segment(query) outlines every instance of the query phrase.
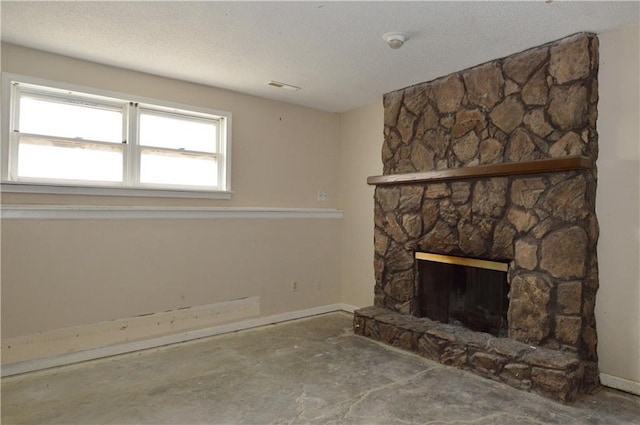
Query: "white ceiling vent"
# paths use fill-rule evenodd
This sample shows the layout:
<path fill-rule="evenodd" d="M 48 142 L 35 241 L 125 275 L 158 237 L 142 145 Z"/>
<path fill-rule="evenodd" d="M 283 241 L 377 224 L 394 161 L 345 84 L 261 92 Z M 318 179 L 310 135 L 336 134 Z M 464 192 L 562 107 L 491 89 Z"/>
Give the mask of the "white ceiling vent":
<path fill-rule="evenodd" d="M 287 90 L 296 91 L 302 89 L 299 87 L 280 82 L 272 80 L 268 82 L 268 85 L 278 88 L 282 88 Z"/>

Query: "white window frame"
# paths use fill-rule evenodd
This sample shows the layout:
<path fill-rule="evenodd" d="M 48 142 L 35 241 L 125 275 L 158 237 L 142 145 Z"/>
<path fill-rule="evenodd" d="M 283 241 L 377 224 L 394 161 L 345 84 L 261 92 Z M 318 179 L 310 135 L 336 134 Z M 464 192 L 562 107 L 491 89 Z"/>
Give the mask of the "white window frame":
<path fill-rule="evenodd" d="M 0 172 L 1 187 L 3 192 L 58 194 L 70 194 L 193 198 L 230 199 L 232 194 L 231 185 L 231 126 L 232 114 L 228 112 L 103 90 L 8 73 L 2 73 L 2 130 Z M 123 140 L 127 141 L 123 150 L 123 183 L 26 178 L 17 178 L 17 137 L 14 136 L 18 121 L 15 104 L 18 100 L 16 82 L 23 92 L 35 93 L 43 97 L 68 99 L 79 98 L 84 102 L 90 101 L 109 109 L 118 109 L 123 111 Z M 217 158 L 218 168 L 218 187 L 209 189 L 205 187 L 139 183 L 141 151 L 147 148 L 139 145 L 138 140 L 137 115 L 141 109 L 154 113 L 185 117 L 189 119 L 214 119 L 218 124 L 218 136 L 216 153 L 193 152 L 193 154 Z M 40 86 L 52 91 L 40 90 L 31 86 Z M 187 155 L 192 152 L 184 151 Z"/>

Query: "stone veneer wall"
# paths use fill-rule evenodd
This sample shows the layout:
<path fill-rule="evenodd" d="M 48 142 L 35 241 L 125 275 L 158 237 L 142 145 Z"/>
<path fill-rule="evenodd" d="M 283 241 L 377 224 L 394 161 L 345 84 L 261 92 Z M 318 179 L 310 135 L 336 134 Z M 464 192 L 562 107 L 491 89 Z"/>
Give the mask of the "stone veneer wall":
<path fill-rule="evenodd" d="M 526 344 L 563 352 L 578 359 L 580 366 L 563 395 L 551 395 L 568 400 L 578 387 L 586 392 L 598 385 L 597 342 L 594 309 L 598 278 L 596 250 L 598 227 L 595 211 L 596 174 L 595 167 L 598 149 L 596 126 L 598 92 L 597 88 L 598 40 L 593 34 L 579 34 L 428 82 L 384 95 L 385 123 L 382 156 L 385 175 L 580 155 L 592 158 L 594 165 L 593 171 L 577 171 L 453 181 L 441 183 L 377 186 L 375 196 L 375 307 L 406 315 L 418 313 L 417 269 L 413 251 L 421 251 L 510 261 L 508 279 L 510 283 L 509 338 Z M 523 382 L 514 386 L 531 388 L 532 367 L 542 367 L 524 363 Z M 467 359 L 455 365 L 473 369 L 470 359 L 474 351 L 467 348 Z M 498 378 L 508 362 L 502 362 L 491 375 Z M 370 313 L 360 316 L 359 326 L 372 319 Z M 356 325 L 356 332 L 366 334 L 365 330 Z"/>

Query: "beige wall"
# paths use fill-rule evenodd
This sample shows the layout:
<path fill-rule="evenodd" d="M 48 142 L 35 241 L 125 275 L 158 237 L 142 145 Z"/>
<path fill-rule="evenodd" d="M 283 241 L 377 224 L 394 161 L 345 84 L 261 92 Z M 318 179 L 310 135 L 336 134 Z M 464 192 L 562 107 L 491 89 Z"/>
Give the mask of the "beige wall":
<path fill-rule="evenodd" d="M 11 220 L 3 222 L 2 235 L 2 338 L 7 338 L 56 329 L 233 300 L 245 297 L 259 296 L 263 316 L 337 303 L 340 296 L 338 243 L 340 236 L 340 219 L 206 219 L 202 220 Z M 298 281 L 298 291 L 291 292 L 291 281 Z"/>
<path fill-rule="evenodd" d="M 228 111 L 233 113 L 232 172 L 232 188 L 235 192 L 232 200 L 228 201 L 100 197 L 92 198 L 70 198 L 71 203 L 157 205 L 161 204 L 180 205 L 261 206 L 311 208 L 336 208 L 338 187 L 337 174 L 338 166 L 337 155 L 339 144 L 338 115 L 215 88 L 102 65 L 7 44 L 2 44 L 2 71 L 141 96 Z M 59 203 L 64 198 L 32 197 L 4 194 L 3 202 L 26 202 Z M 317 192 L 323 190 L 329 193 L 329 202 L 317 201 Z"/>
<path fill-rule="evenodd" d="M 374 187 L 366 184 L 367 177 L 382 174 L 382 165 L 380 153 L 383 140 L 383 106 L 381 101 L 340 115 L 340 140 L 341 144 L 340 167 L 340 179 L 341 191 L 340 206 L 344 213 L 342 233 L 342 265 L 341 269 L 342 289 L 342 302 L 357 307 L 373 305 L 374 285 L 373 260 L 374 256 L 373 237 Z"/>
<path fill-rule="evenodd" d="M 2 339 L 44 331 L 227 301 L 245 297 L 260 296 L 261 317 L 340 302 L 340 218 L 305 218 L 207 219 L 2 220 Z M 233 154 L 232 183 L 235 193 L 231 201 L 190 199 L 3 194 L 3 204 L 25 204 L 118 205 L 315 208 L 338 208 L 338 183 L 339 119 L 337 115 L 204 86 L 139 73 L 10 45 L 2 45 L 2 71 L 159 99 L 230 111 L 233 115 Z M 319 190 L 328 191 L 329 202 L 316 201 Z M 292 292 L 292 281 L 298 281 L 298 291 Z"/>
<path fill-rule="evenodd" d="M 600 225 L 600 236 L 598 247 L 600 274 L 600 287 L 597 295 L 596 310 L 600 364 L 600 372 L 636 382 L 640 390 L 640 172 L 640 88 L 639 83 L 640 67 L 640 27 L 636 25 L 625 29 L 600 35 L 599 108 L 598 128 L 600 153 L 597 164 L 599 177 L 596 208 Z"/>

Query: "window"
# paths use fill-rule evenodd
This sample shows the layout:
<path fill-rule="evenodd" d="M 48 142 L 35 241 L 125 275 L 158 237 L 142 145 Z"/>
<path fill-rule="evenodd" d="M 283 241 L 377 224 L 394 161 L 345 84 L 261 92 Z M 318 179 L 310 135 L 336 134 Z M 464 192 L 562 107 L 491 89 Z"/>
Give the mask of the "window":
<path fill-rule="evenodd" d="M 4 93 L 10 92 L 9 107 L 8 134 L 3 135 L 4 170 L 3 183 L 9 183 L 84 187 L 213 192 L 230 192 L 230 166 L 229 162 L 230 124 L 231 114 L 218 111 L 205 110 L 146 99 L 133 99 L 87 89 L 68 88 L 48 82 L 36 84 L 25 78 L 6 78 Z"/>

